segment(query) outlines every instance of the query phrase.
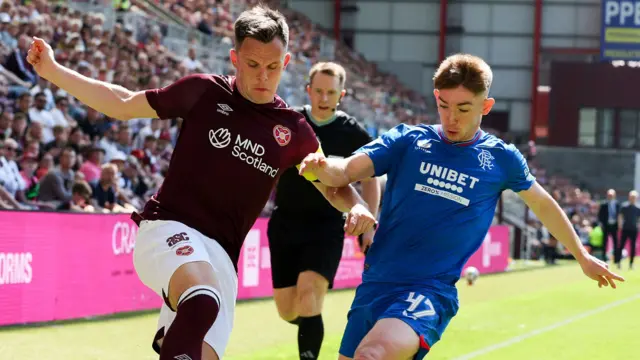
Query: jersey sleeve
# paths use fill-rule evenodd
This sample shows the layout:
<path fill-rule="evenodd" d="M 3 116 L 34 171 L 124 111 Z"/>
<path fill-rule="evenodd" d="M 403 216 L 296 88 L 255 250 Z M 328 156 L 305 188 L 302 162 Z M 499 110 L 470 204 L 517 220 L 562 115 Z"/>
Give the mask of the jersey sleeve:
<path fill-rule="evenodd" d="M 368 155 L 374 164 L 374 173 L 376 177 L 386 174 L 390 169 L 394 161 L 398 159 L 405 149 L 408 142 L 408 134 L 411 128 L 404 124 L 400 124 L 390 130 L 376 139 L 363 146 L 354 152 L 354 154 L 362 153 Z"/>
<path fill-rule="evenodd" d="M 505 187 L 515 192 L 519 192 L 530 188 L 536 180 L 534 176 L 531 174 L 526 160 L 519 150 L 514 145 L 510 145 L 506 148 L 508 157 L 508 166 L 506 170 L 506 174 L 507 178 Z"/>
<path fill-rule="evenodd" d="M 174 83 L 163 88 L 147 90 L 145 94 L 150 105 L 157 113 L 160 119 L 167 119 L 179 117 L 184 119 L 191 109 L 205 92 L 210 88 L 212 81 L 211 76 L 200 74 L 185 76 Z"/>
<path fill-rule="evenodd" d="M 302 119 L 298 122 L 299 128 L 299 132 L 298 130 L 300 141 L 299 152 L 295 160 L 296 167 L 299 171 L 301 162 L 304 158 L 310 154 L 315 153 L 323 153 L 322 150 L 321 145 L 315 133 L 311 127 L 304 118 L 300 118 Z M 311 174 L 305 174 L 304 176 L 307 180 L 312 181 L 317 181 L 318 179 Z"/>

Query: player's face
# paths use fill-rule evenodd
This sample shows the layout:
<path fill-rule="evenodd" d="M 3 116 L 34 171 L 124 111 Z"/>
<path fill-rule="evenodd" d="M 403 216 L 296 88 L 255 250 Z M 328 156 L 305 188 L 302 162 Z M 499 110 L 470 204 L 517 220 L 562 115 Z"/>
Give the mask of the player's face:
<path fill-rule="evenodd" d="M 452 89 L 448 89 L 434 90 L 434 95 L 438 104 L 438 111 L 444 134 L 450 140 L 455 142 L 462 141 L 466 141 L 472 139 L 480 126 L 482 116 L 487 115 L 496 101 L 491 98 L 487 98 L 484 93 L 476 95 L 462 86 Z"/>
<path fill-rule="evenodd" d="M 285 46 L 281 40 L 275 39 L 268 43 L 263 43 L 252 38 L 247 38 L 242 43 L 238 50 L 232 49 L 230 55 L 232 63 L 236 69 L 237 82 L 237 86 L 240 92 L 244 97 L 253 102 L 259 104 L 263 104 L 272 102 L 276 93 L 282 74 L 290 59 L 290 54 L 286 53 Z"/>
<path fill-rule="evenodd" d="M 339 77 L 321 73 L 315 73 L 312 83 L 306 87 L 311 101 L 312 113 L 315 118 L 319 120 L 325 120 L 333 116 L 340 100 L 346 92 L 341 85 Z"/>

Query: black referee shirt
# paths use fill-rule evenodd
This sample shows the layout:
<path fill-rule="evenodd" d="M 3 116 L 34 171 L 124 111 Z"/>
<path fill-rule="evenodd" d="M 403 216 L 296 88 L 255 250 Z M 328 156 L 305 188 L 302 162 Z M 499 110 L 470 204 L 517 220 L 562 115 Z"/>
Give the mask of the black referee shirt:
<path fill-rule="evenodd" d="M 297 167 L 292 167 L 283 173 L 276 187 L 275 210 L 285 214 L 298 215 L 305 217 L 312 216 L 322 218 L 341 218 L 342 214 L 332 206 L 316 188 L 313 184 L 298 174 Z M 334 157 L 345 158 L 351 156 L 354 151 L 373 140 L 364 127 L 357 123 L 355 118 L 341 111 L 336 112 L 334 120 L 318 125 L 311 118 L 311 107 L 307 105 L 302 107 L 296 107 L 295 110 L 303 114 L 319 139 L 324 155 L 328 158 Z"/>

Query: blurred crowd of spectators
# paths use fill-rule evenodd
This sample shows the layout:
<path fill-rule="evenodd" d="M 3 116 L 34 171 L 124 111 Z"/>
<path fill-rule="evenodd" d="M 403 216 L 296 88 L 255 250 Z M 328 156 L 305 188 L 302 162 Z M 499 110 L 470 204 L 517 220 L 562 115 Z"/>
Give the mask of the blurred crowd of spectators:
<path fill-rule="evenodd" d="M 351 49 L 340 41 L 335 44 L 335 59 L 348 69 L 347 83 L 348 93 L 342 104 L 352 112 L 363 112 L 373 110 L 375 119 L 369 119 L 384 131 L 401 122 L 414 123 L 426 123 L 433 119 L 427 118 L 427 104 L 423 95 L 404 86 L 394 75 L 381 72 L 375 63 L 367 61 L 361 54 Z M 233 16 L 243 10 L 238 1 L 224 0 L 195 0 L 191 1 L 175 0 L 154 0 L 158 4 L 175 13 L 192 26 L 209 35 L 217 35 L 230 40 L 233 36 Z M 308 69 L 314 63 L 320 60 L 322 39 L 332 37 L 324 32 L 305 15 L 291 9 L 279 7 L 280 1 L 261 1 L 261 2 L 278 9 L 286 16 L 290 29 L 290 48 L 293 62 L 302 65 Z M 246 7 L 255 5 L 259 0 L 245 0 Z"/>
<path fill-rule="evenodd" d="M 197 57 L 195 48 L 190 48 L 186 57 L 179 57 L 163 46 L 163 33 L 159 27 L 151 26 L 142 34 L 130 26 L 117 21 L 112 29 L 106 27 L 104 13 L 81 13 L 61 1 L 29 0 L 18 1 L 0 0 L 0 209 L 35 209 L 116 212 L 129 212 L 141 207 L 160 186 L 179 133 L 181 120 L 136 119 L 126 122 L 119 122 L 79 103 L 76 99 L 39 76 L 25 60 L 32 36 L 38 36 L 51 44 L 58 62 L 86 76 L 118 84 L 135 91 L 165 86 L 190 73 L 209 71 Z M 401 85 L 395 77 L 378 72 L 374 65 L 339 43 L 336 47 L 337 58 L 353 72 L 349 79 L 349 94 L 342 105 L 353 109 L 374 110 L 377 117 L 373 121 L 383 129 L 390 128 L 400 121 L 425 122 L 418 108 L 427 109 L 424 99 Z M 171 1 L 158 1 L 205 34 L 213 34 L 229 41 L 232 37 L 233 15 L 240 11 L 229 0 Z M 291 50 L 295 63 L 306 69 L 319 59 L 321 33 L 308 18 L 288 9 L 281 9 L 288 19 L 291 29 Z M 301 93 L 300 89 L 284 89 L 284 93 L 292 92 Z M 250 6 L 258 1 L 249 0 L 245 5 Z"/>
<path fill-rule="evenodd" d="M 134 91 L 163 86 L 191 72 L 201 70 L 186 59 L 178 58 L 161 46 L 161 33 L 152 33 L 142 42 L 134 38 L 132 28 L 117 23 L 111 32 L 104 28 L 105 16 L 100 13 L 87 14 L 72 10 L 65 5 L 42 0 L 29 1 L 27 5 L 5 0 L 0 6 L 0 138 L 0 208 L 27 209 L 66 209 L 111 212 L 129 212 L 142 206 L 161 184 L 178 134 L 180 120 L 137 119 L 127 122 L 119 122 L 81 104 L 62 90 L 38 76 L 25 59 L 33 35 L 41 37 L 51 45 L 59 62 L 87 76 L 119 84 Z"/>

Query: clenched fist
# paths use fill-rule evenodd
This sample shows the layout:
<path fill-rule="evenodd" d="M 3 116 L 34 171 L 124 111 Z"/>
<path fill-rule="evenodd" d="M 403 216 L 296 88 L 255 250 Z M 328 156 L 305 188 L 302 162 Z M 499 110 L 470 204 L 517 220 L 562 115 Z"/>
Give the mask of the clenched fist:
<path fill-rule="evenodd" d="M 54 70 L 56 64 L 53 50 L 50 45 L 40 38 L 34 37 L 28 52 L 27 59 L 28 63 L 32 65 L 37 73 L 42 77 L 49 80 L 49 77 Z"/>

